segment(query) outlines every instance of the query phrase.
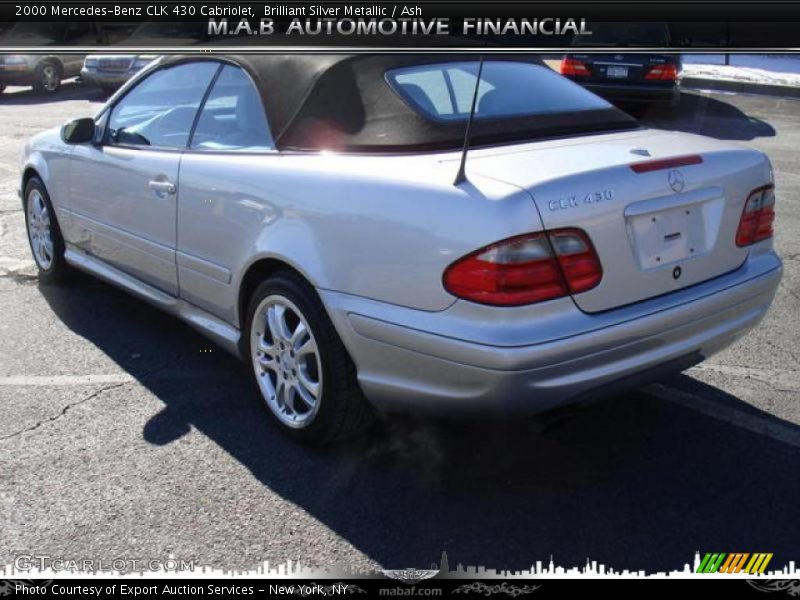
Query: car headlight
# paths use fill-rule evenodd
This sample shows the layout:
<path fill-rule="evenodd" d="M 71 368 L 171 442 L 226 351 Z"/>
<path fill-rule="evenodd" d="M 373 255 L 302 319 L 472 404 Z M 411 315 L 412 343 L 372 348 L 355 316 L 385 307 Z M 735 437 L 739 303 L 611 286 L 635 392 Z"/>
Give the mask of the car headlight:
<path fill-rule="evenodd" d="M 95 57 L 87 57 L 84 62 L 84 67 L 89 68 L 96 68 L 98 63 L 98 59 Z"/>
<path fill-rule="evenodd" d="M 133 63 L 132 68 L 138 70 L 144 68 L 154 60 L 155 56 L 140 56 L 135 59 Z"/>
<path fill-rule="evenodd" d="M 22 65 L 27 63 L 26 57 L 22 55 L 6 55 L 2 57 L 2 63 L 8 65 Z"/>

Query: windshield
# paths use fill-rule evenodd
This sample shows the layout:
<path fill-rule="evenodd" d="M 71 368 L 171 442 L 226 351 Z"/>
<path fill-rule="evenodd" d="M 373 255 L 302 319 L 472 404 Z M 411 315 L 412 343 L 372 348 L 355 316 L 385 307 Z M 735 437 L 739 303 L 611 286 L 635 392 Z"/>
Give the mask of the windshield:
<path fill-rule="evenodd" d="M 652 47 L 670 47 L 669 32 L 667 26 L 659 23 L 592 23 L 589 27 L 593 35 L 575 36 L 572 46 L 582 46 L 586 47 L 597 46 L 625 47 L 629 46 Z"/>
<path fill-rule="evenodd" d="M 497 119 L 505 117 L 534 116 L 570 113 L 611 108 L 610 104 L 582 87 L 562 77 L 546 67 L 520 62 L 486 61 L 483 68 L 476 105 L 475 119 Z M 478 62 L 466 61 L 403 68 L 388 72 L 387 79 L 391 86 L 408 103 L 425 117 L 440 121 L 458 121 L 467 119 L 471 108 L 479 66 Z"/>

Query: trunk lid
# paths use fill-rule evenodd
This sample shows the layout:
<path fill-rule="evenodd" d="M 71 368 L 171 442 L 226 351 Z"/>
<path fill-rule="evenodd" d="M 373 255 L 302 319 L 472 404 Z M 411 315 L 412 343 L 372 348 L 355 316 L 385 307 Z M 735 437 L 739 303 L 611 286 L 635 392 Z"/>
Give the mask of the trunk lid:
<path fill-rule="evenodd" d="M 468 170 L 522 187 L 530 192 L 546 229 L 576 227 L 584 230 L 593 242 L 603 268 L 603 279 L 596 288 L 573 296 L 578 307 L 587 312 L 599 312 L 675 291 L 735 270 L 745 261 L 749 249 L 737 247 L 734 238 L 746 199 L 753 189 L 771 182 L 771 169 L 767 158 L 759 152 L 691 134 L 645 130 L 470 152 Z M 635 173 L 632 164 L 686 156 L 700 156 L 702 163 Z"/>

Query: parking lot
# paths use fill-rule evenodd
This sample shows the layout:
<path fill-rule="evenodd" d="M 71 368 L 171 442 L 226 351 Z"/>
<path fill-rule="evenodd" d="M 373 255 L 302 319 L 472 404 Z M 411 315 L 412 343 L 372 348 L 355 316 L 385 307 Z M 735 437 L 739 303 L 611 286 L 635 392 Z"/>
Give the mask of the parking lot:
<path fill-rule="evenodd" d="M 24 553 L 74 559 L 162 559 L 171 556 L 215 567 L 239 568 L 298 559 L 308 564 L 426 568 L 447 550 L 450 563 L 516 569 L 550 559 L 564 567 L 586 564 L 587 557 L 617 569 L 670 570 L 692 562 L 695 551 L 775 553 L 770 569 L 798 559 L 800 477 L 800 100 L 697 92 L 685 93 L 677 115 L 643 113 L 644 123 L 731 140 L 766 151 L 774 164 L 778 202 L 776 243 L 786 271 L 773 308 L 761 326 L 733 347 L 678 377 L 552 418 L 507 422 L 450 423 L 393 418 L 367 437 L 342 445 L 313 450 L 290 442 L 267 422 L 249 385 L 247 369 L 176 320 L 88 276 L 76 276 L 68 287 L 39 286 L 28 248 L 17 190 L 19 157 L 29 136 L 72 118 L 91 115 L 104 99 L 100 93 L 71 82 L 52 98 L 13 88 L 0 96 L 0 448 L 0 565 Z"/>

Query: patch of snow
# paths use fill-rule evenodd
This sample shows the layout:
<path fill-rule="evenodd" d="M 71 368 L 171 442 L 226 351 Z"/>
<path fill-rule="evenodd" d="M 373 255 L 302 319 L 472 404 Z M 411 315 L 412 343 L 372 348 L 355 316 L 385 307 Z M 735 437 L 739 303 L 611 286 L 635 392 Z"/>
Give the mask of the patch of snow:
<path fill-rule="evenodd" d="M 734 66 L 757 68 L 776 72 L 795 73 L 800 73 L 800 54 L 729 54 L 729 65 Z M 725 65 L 725 54 L 683 54 L 682 59 L 684 64 L 710 64 Z"/>
<path fill-rule="evenodd" d="M 725 54 L 686 54 L 682 56 L 684 77 L 725 80 L 750 83 L 785 86 L 800 87 L 800 55 L 770 54 L 730 54 L 729 59 L 729 65 L 725 65 Z"/>

